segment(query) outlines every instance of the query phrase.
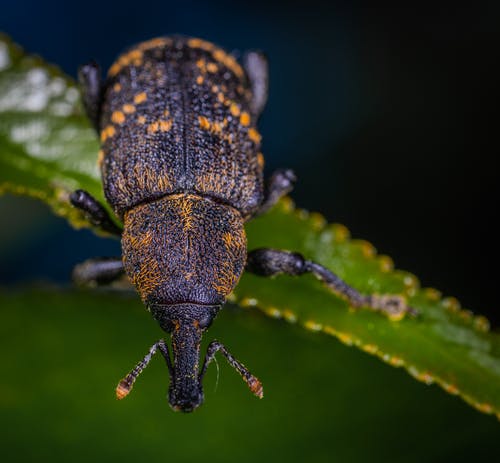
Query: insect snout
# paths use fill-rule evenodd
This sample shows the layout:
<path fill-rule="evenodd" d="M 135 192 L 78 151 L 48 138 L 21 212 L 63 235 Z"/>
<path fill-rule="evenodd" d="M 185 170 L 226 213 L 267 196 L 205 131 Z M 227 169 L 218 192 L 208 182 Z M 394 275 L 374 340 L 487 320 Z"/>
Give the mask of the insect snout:
<path fill-rule="evenodd" d="M 175 382 L 172 380 L 168 395 L 168 400 L 171 407 L 174 411 L 179 411 L 187 413 L 191 412 L 200 406 L 204 400 L 204 396 L 201 381 L 192 389 L 187 391 L 174 387 Z"/>

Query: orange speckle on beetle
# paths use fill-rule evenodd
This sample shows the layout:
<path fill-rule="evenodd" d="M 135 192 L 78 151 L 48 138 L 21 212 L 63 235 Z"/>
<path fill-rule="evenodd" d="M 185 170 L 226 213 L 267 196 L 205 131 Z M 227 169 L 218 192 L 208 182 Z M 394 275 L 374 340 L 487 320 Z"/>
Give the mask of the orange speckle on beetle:
<path fill-rule="evenodd" d="M 119 83 L 115 83 L 113 86 L 113 91 L 118 92 L 120 92 L 122 88 L 121 84 Z"/>
<path fill-rule="evenodd" d="M 136 104 L 140 104 L 146 101 L 147 99 L 147 94 L 144 92 L 140 92 L 142 93 L 139 93 L 134 96 L 134 103 Z"/>
<path fill-rule="evenodd" d="M 166 46 L 172 43 L 172 40 L 169 38 L 158 37 L 160 38 L 155 38 L 144 42 L 139 45 L 138 48 L 143 51 L 145 51 Z"/>
<path fill-rule="evenodd" d="M 263 154 L 259 152 L 257 155 L 257 159 L 258 165 L 260 168 L 263 168 L 265 163 L 265 160 Z"/>
<path fill-rule="evenodd" d="M 101 132 L 101 137 L 100 135 L 101 142 L 104 142 L 109 138 L 114 136 L 116 132 L 115 128 L 111 125 L 107 125 Z"/>
<path fill-rule="evenodd" d="M 253 128 L 250 128 L 248 131 L 248 135 L 251 141 L 252 141 L 256 144 L 259 144 L 261 140 L 261 137 L 257 130 Z"/>
<path fill-rule="evenodd" d="M 173 123 L 172 120 L 158 120 L 149 124 L 147 129 L 148 133 L 153 134 L 159 132 L 168 132 L 172 126 Z"/>
<path fill-rule="evenodd" d="M 247 111 L 244 112 L 242 112 L 240 116 L 240 121 L 241 125 L 245 126 L 249 126 L 251 121 L 250 116 Z"/>
<path fill-rule="evenodd" d="M 200 127 L 205 130 L 209 130 L 211 125 L 209 120 L 204 116 L 199 116 L 198 118 Z"/>
<path fill-rule="evenodd" d="M 239 106 L 235 103 L 233 103 L 235 102 L 231 103 L 229 109 L 231 114 L 236 117 L 240 115 L 240 110 Z"/>
<path fill-rule="evenodd" d="M 168 132 L 172 126 L 173 123 L 172 120 L 160 120 L 159 123 L 159 130 L 162 132 Z"/>
<path fill-rule="evenodd" d="M 202 49 L 206 51 L 212 51 L 215 47 L 213 44 L 207 41 L 197 38 L 193 38 L 188 40 L 188 46 L 194 48 L 198 48 Z"/>
<path fill-rule="evenodd" d="M 243 71 L 241 67 L 235 59 L 235 58 L 228 54 L 223 50 L 218 48 L 213 51 L 212 55 L 215 60 L 216 61 L 222 64 L 231 70 L 237 77 L 242 78 L 244 75 Z"/>
<path fill-rule="evenodd" d="M 101 148 L 98 152 L 98 158 L 97 162 L 99 167 L 101 166 L 104 160 L 105 154 L 103 150 Z"/>
<path fill-rule="evenodd" d="M 159 129 L 159 125 L 158 121 L 153 121 L 155 122 L 150 123 L 147 128 L 147 132 L 150 134 L 154 134 L 154 133 L 158 132 Z"/>
<path fill-rule="evenodd" d="M 206 66 L 207 71 L 211 73 L 216 73 L 218 71 L 218 67 L 215 63 L 211 62 L 208 62 Z"/>
<path fill-rule="evenodd" d="M 203 76 L 199 75 L 196 79 L 196 83 L 199 85 L 201 85 L 202 84 L 204 80 Z"/>
<path fill-rule="evenodd" d="M 146 117 L 142 115 L 140 115 L 139 117 L 138 115 L 137 122 L 140 124 L 145 124 L 146 122 Z"/>
<path fill-rule="evenodd" d="M 123 112 L 126 114 L 131 114 L 135 112 L 136 110 L 135 106 L 131 104 L 124 104 L 122 108 Z"/>
<path fill-rule="evenodd" d="M 125 120 L 125 115 L 120 111 L 116 111 L 112 113 L 111 118 L 112 122 L 116 124 L 122 124 Z"/>

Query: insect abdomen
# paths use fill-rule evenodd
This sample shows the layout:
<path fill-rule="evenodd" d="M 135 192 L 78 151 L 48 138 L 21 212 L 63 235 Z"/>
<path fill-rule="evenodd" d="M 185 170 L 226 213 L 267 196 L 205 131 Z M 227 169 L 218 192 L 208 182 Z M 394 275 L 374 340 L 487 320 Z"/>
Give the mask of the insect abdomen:
<path fill-rule="evenodd" d="M 262 200 L 262 157 L 259 153 L 260 137 L 249 109 L 251 93 L 244 71 L 232 57 L 211 43 L 196 39 L 166 37 L 142 43 L 122 55 L 110 69 L 109 73 L 101 118 L 101 166 L 106 197 L 120 217 L 135 205 L 167 195 L 183 192 L 210 197 L 232 206 L 246 216 L 255 211 Z"/>

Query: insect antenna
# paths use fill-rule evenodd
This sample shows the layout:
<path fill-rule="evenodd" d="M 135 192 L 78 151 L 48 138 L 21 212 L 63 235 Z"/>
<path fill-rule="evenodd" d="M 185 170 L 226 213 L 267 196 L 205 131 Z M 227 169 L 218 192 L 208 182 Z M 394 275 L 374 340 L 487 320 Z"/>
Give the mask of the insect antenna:
<path fill-rule="evenodd" d="M 204 376 L 211 361 L 215 359 L 215 354 L 219 351 L 224 355 L 228 362 L 240 375 L 247 384 L 252 393 L 261 399 L 263 396 L 263 389 L 262 384 L 258 378 L 251 374 L 249 370 L 230 353 L 225 346 L 216 340 L 214 340 L 209 344 L 202 369 L 199 376 L 200 382 Z"/>
<path fill-rule="evenodd" d="M 168 348 L 163 339 L 161 339 L 153 345 L 145 356 L 118 384 L 116 388 L 116 397 L 120 400 L 127 396 L 130 392 L 137 378 L 148 365 L 158 348 L 166 360 L 166 362 L 170 373 L 172 376 L 172 366 Z"/>

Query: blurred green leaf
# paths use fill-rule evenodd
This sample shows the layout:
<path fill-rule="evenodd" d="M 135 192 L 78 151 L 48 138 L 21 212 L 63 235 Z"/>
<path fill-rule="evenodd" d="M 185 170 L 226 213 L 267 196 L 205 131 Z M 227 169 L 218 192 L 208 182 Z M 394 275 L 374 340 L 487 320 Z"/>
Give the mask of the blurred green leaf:
<path fill-rule="evenodd" d="M 305 462 L 384 462 L 462 461 L 488 462 L 498 451 L 498 424 L 495 419 L 478 413 L 435 387 L 424 386 L 397 369 L 388 368 L 373 357 L 362 355 L 322 334 L 317 334 L 264 317 L 259 311 L 226 306 L 205 336 L 203 350 L 212 338 L 218 338 L 264 382 L 264 399 L 254 397 L 240 378 L 221 356 L 218 361 L 220 371 L 218 379 L 216 366 L 211 364 L 204 382 L 205 404 L 192 414 L 185 415 L 171 411 L 166 398 L 169 379 L 164 360 L 158 356 L 142 374 L 128 398 L 116 401 L 114 389 L 118 381 L 147 351 L 151 344 L 164 335 L 134 295 L 24 289 L 15 291 L 0 290 L 0 439 L 2 462 L 46 461 L 97 462 L 188 462 L 192 461 L 241 462 L 268 461 Z"/>
<path fill-rule="evenodd" d="M 99 145 L 94 131 L 82 108 L 79 91 L 74 82 L 55 67 L 48 64 L 38 57 L 27 55 L 4 35 L 0 36 L 0 191 L 27 195 L 41 199 L 50 205 L 56 213 L 65 217 L 76 227 L 89 226 L 80 212 L 69 205 L 68 195 L 77 188 L 84 188 L 104 202 L 103 194 L 96 162 Z"/>
<path fill-rule="evenodd" d="M 266 246 L 298 251 L 330 268 L 363 293 L 387 293 L 404 295 L 420 313 L 418 318 L 393 321 L 371 311 L 350 309 L 345 301 L 331 293 L 312 277 L 293 278 L 282 276 L 271 281 L 250 275 L 244 275 L 232 299 L 244 307 L 257 306 L 270 316 L 301 324 L 311 331 L 320 331 L 335 336 L 346 344 L 356 346 L 396 367 L 404 367 L 416 378 L 428 384 L 436 382 L 451 394 L 457 394 L 482 412 L 500 414 L 500 336 L 488 332 L 488 321 L 460 308 L 458 302 L 452 298 L 443 299 L 435 289 L 419 289 L 417 278 L 408 273 L 394 270 L 390 258 L 377 255 L 369 242 L 350 240 L 348 231 L 342 225 L 327 225 L 320 215 L 295 210 L 289 200 L 284 200 L 274 210 L 250 223 L 247 228 L 250 248 Z M 40 59 L 27 56 L 3 37 L 0 41 L 0 189 L 35 196 L 51 204 L 56 212 L 68 218 L 75 226 L 88 226 L 84 219 L 68 204 L 68 194 L 76 188 L 84 188 L 102 200 L 103 196 L 95 163 L 98 146 L 88 122 L 82 113 L 75 86 L 57 70 L 44 64 Z"/>

